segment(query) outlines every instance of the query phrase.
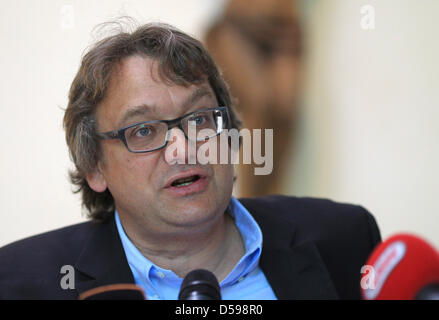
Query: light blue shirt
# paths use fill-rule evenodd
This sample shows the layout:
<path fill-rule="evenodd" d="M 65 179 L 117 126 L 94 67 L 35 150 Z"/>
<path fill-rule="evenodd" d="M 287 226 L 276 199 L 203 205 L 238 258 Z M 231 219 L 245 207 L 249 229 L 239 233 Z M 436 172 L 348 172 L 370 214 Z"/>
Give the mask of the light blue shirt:
<path fill-rule="evenodd" d="M 245 247 L 245 253 L 241 258 L 234 268 L 220 284 L 222 300 L 270 300 L 277 299 L 271 287 L 259 266 L 259 260 L 262 250 L 262 233 L 258 225 L 254 219 L 242 204 L 236 199 L 232 197 L 228 211 L 235 220 L 236 225 L 241 234 Z M 117 227 L 127 259 L 133 275 L 135 283 L 143 289 L 148 300 L 177 300 L 181 284 L 183 279 L 177 276 L 173 271 L 164 269 L 155 265 L 145 257 L 141 253 L 130 240 L 127 236 L 123 228 L 117 211 L 115 211 L 115 218 Z"/>

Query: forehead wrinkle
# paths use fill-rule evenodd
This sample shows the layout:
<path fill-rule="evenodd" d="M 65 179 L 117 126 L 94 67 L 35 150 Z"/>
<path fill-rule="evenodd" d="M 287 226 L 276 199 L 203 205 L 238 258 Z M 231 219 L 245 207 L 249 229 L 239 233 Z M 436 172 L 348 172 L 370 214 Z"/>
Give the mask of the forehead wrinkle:
<path fill-rule="evenodd" d="M 188 110 L 191 106 L 191 105 L 195 103 L 199 100 L 205 97 L 214 98 L 214 96 L 212 91 L 209 86 L 204 85 L 203 86 L 197 87 L 185 101 L 184 100 L 183 107 Z"/>
<path fill-rule="evenodd" d="M 204 84 L 196 87 L 189 95 L 189 96 L 184 99 L 183 102 L 179 102 L 178 94 L 176 94 L 172 91 L 172 87 L 167 87 L 166 90 L 167 93 L 174 109 L 178 109 L 184 111 L 179 113 L 185 113 L 188 109 L 189 111 L 194 104 L 201 99 L 205 97 L 209 97 L 210 98 L 215 99 L 215 96 L 209 85 Z M 164 119 L 167 117 L 163 118 Z"/>
<path fill-rule="evenodd" d="M 129 108 L 124 114 L 121 119 L 119 123 L 119 126 L 121 126 L 132 118 L 136 117 L 137 116 L 149 114 L 154 114 L 156 111 L 156 106 L 154 105 L 141 104 L 141 105 L 130 107 Z"/>

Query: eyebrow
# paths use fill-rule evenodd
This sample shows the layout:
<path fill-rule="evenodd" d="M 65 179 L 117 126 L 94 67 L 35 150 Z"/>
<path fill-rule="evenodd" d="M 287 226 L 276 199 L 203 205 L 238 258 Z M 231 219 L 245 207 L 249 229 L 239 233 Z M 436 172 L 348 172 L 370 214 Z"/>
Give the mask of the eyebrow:
<path fill-rule="evenodd" d="M 141 105 L 130 107 L 123 115 L 119 122 L 119 126 L 123 126 L 126 123 L 131 119 L 138 116 L 143 116 L 148 114 L 155 113 L 157 109 L 156 105 L 141 104 Z M 190 106 L 202 98 L 206 96 L 210 96 L 213 98 L 215 97 L 211 91 L 205 86 L 197 87 L 186 100 L 182 104 L 183 109 L 186 110 L 190 108 Z"/>

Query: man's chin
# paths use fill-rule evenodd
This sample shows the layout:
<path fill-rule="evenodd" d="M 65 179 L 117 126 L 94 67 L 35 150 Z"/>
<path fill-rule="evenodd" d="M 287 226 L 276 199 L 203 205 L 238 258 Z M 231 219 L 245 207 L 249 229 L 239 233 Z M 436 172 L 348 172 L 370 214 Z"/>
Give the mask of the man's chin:
<path fill-rule="evenodd" d="M 220 217 L 217 213 L 209 211 L 207 208 L 202 209 L 196 208 L 182 208 L 180 212 L 179 216 L 168 216 L 167 219 L 170 224 L 182 230 L 186 229 L 189 231 L 193 232 L 193 230 L 201 231 L 205 227 L 210 227 L 214 225 L 218 221 Z"/>

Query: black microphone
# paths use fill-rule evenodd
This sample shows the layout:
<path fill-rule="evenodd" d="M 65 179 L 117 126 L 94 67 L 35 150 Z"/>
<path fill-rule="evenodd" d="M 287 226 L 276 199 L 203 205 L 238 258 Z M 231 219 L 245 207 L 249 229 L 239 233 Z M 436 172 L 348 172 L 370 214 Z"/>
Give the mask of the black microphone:
<path fill-rule="evenodd" d="M 202 269 L 198 269 L 192 271 L 187 274 L 183 280 L 182 284 L 180 288 L 179 297 L 178 295 L 179 300 L 221 300 L 220 287 L 217 279 L 214 274 L 209 271 Z"/>
<path fill-rule="evenodd" d="M 416 295 L 415 300 L 439 300 L 439 283 L 434 283 L 436 284 L 430 284 L 426 286 Z"/>
<path fill-rule="evenodd" d="M 107 285 L 94 288 L 84 292 L 79 296 L 79 300 L 146 300 L 144 292 L 141 288 L 136 285 L 132 284 L 113 284 L 111 285 Z"/>

